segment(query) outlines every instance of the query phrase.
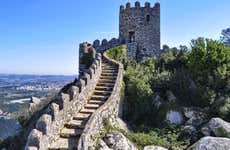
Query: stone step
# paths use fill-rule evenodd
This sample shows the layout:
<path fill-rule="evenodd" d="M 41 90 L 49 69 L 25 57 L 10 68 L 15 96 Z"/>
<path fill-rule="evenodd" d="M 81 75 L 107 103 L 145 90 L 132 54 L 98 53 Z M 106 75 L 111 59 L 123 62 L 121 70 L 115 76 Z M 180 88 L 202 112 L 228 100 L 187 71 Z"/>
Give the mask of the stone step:
<path fill-rule="evenodd" d="M 103 79 L 99 79 L 99 81 L 97 82 L 102 83 L 115 83 L 115 80 Z"/>
<path fill-rule="evenodd" d="M 60 137 L 65 138 L 78 137 L 82 134 L 83 130 L 84 129 L 73 129 L 63 128 L 60 134 Z"/>
<path fill-rule="evenodd" d="M 113 66 L 113 65 L 109 63 L 104 62 L 103 61 L 102 66 Z"/>
<path fill-rule="evenodd" d="M 102 73 L 117 73 L 118 72 L 117 68 L 116 70 L 110 70 L 104 69 L 103 68 Z"/>
<path fill-rule="evenodd" d="M 100 79 L 105 79 L 116 80 L 118 78 L 115 76 L 100 76 Z"/>
<path fill-rule="evenodd" d="M 117 76 L 117 73 L 101 73 L 101 76 Z"/>
<path fill-rule="evenodd" d="M 79 129 L 77 128 L 83 129 L 85 126 L 86 121 L 80 120 L 73 120 L 69 121 L 69 122 L 65 124 L 65 127 L 69 129 Z"/>
<path fill-rule="evenodd" d="M 99 100 L 103 101 L 108 100 L 106 99 L 110 96 L 97 95 L 93 95 L 90 99 L 91 100 Z"/>
<path fill-rule="evenodd" d="M 113 89 L 113 87 L 101 86 L 96 86 L 95 89 L 96 90 L 102 91 L 100 90 L 107 91 L 112 91 Z"/>
<path fill-rule="evenodd" d="M 96 104 L 100 105 L 104 103 L 104 101 L 98 100 L 90 100 L 89 99 L 88 104 Z"/>
<path fill-rule="evenodd" d="M 102 70 L 118 70 L 118 67 L 114 66 L 102 66 Z"/>
<path fill-rule="evenodd" d="M 87 109 L 96 109 L 100 107 L 100 105 L 98 104 L 86 104 L 85 107 Z"/>
<path fill-rule="evenodd" d="M 79 138 L 60 138 L 52 144 L 51 145 L 48 149 L 51 150 L 76 150 L 77 148 Z"/>
<path fill-rule="evenodd" d="M 100 95 L 107 96 L 111 95 L 111 91 L 97 90 L 95 90 L 94 93 L 94 95 Z"/>
<path fill-rule="evenodd" d="M 96 87 L 97 86 L 104 86 L 110 88 L 108 87 L 113 88 L 114 87 L 114 83 L 97 83 Z"/>
<path fill-rule="evenodd" d="M 102 71 L 118 71 L 118 69 L 113 67 L 102 67 Z"/>
<path fill-rule="evenodd" d="M 97 110 L 93 109 L 89 109 L 83 108 L 80 112 L 80 113 L 91 114 L 95 112 Z"/>
<path fill-rule="evenodd" d="M 83 113 L 77 113 L 74 117 L 73 115 L 73 119 L 76 120 L 85 120 L 83 121 L 88 120 L 88 118 L 89 118 L 91 114 Z"/>

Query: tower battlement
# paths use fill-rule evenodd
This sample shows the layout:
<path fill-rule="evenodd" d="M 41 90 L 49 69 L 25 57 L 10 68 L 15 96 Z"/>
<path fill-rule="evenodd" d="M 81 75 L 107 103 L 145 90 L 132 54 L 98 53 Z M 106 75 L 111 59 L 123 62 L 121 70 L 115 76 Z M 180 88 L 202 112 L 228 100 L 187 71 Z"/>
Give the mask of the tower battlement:
<path fill-rule="evenodd" d="M 151 7 L 151 3 L 149 2 L 145 2 L 143 7 L 142 7 L 140 2 L 138 1 L 136 1 L 134 6 L 133 8 L 130 2 L 127 2 L 125 6 L 124 5 L 120 5 L 120 11 L 124 11 L 128 9 L 138 9 L 140 8 L 145 9 L 143 8 L 151 9 L 149 8 L 153 9 L 157 9 L 160 8 L 160 3 L 156 2 L 158 3 L 155 3 L 153 7 Z"/>

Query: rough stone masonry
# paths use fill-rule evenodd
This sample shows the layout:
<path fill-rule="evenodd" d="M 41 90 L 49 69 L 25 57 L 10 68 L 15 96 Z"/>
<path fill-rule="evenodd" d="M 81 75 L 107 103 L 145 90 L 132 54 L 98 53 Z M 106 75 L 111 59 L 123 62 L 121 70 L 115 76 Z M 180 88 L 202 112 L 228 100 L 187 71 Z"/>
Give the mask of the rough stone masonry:
<path fill-rule="evenodd" d="M 152 8 L 150 3 L 146 2 L 144 7 L 140 7 L 140 2 L 135 2 L 135 7 L 131 7 L 131 3 L 128 2 L 125 8 L 122 4 L 120 7 L 119 28 L 119 37 L 121 44 L 126 44 L 128 47 L 128 56 L 130 57 L 142 59 L 144 57 L 149 57 L 158 56 L 160 48 L 160 3 L 156 3 Z"/>
<path fill-rule="evenodd" d="M 157 3 L 153 6 L 147 1 L 142 8 L 141 3 L 137 1 L 134 7 L 131 7 L 131 3 L 126 3 L 126 8 L 122 5 L 120 6 L 119 23 L 119 38 L 113 38 L 110 40 L 103 39 L 102 41 L 96 40 L 93 42 L 93 46 L 98 53 L 102 53 L 107 49 L 121 45 L 127 45 L 127 56 L 136 60 L 141 61 L 148 57 L 156 57 L 156 58 L 160 56 L 162 52 L 160 49 L 160 5 L 161 4 Z M 84 43 L 79 45 L 80 49 L 80 53 L 84 51 L 83 47 Z"/>

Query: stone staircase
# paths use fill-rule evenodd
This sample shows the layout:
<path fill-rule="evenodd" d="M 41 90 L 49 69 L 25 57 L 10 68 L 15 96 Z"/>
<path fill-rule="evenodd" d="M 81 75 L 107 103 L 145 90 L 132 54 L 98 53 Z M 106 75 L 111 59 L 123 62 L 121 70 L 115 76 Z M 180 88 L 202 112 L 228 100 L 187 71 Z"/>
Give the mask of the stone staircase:
<path fill-rule="evenodd" d="M 113 90 L 117 77 L 118 72 L 118 68 L 110 64 L 104 60 L 102 62 L 102 72 L 93 93 L 90 98 L 87 102 L 83 109 L 80 110 L 80 112 L 76 113 L 69 122 L 66 122 L 64 127 L 61 131 L 59 139 L 57 140 L 53 143 L 51 145 L 48 149 L 53 150 L 73 150 L 77 149 L 78 141 L 90 117 L 99 107 L 105 103 L 105 102 L 110 96 Z"/>

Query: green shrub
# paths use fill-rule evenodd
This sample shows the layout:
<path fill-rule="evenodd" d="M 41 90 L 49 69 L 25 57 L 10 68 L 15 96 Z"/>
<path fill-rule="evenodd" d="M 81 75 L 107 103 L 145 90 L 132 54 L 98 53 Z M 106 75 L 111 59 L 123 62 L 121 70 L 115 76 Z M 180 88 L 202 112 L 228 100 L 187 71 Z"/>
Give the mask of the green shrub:
<path fill-rule="evenodd" d="M 224 46 L 223 44 L 216 41 L 209 39 L 199 38 L 196 40 L 192 40 L 191 47 L 192 45 L 192 50 L 188 57 L 188 67 L 191 72 L 197 80 L 201 85 L 205 85 L 209 84 L 209 86 L 214 87 L 218 87 L 214 90 L 218 90 L 219 87 L 221 87 L 225 86 L 225 82 L 221 80 L 226 80 L 228 76 L 229 78 L 230 72 L 230 47 Z M 219 82 L 214 83 L 211 81 L 215 81 L 217 80 Z"/>
<path fill-rule="evenodd" d="M 106 50 L 106 55 L 111 58 L 115 60 L 123 63 L 125 61 L 126 57 L 126 47 L 124 46 L 117 46 L 119 47 L 112 48 L 107 51 Z"/>
<path fill-rule="evenodd" d="M 181 141 L 178 140 L 178 138 L 181 132 L 181 128 L 180 128 L 173 126 L 167 126 L 169 127 L 159 129 L 157 128 L 148 130 L 147 132 L 140 131 L 134 132 L 124 132 L 123 130 L 124 135 L 131 141 L 137 145 L 139 149 L 143 149 L 145 147 L 143 146 L 154 145 L 161 146 L 167 148 L 171 148 L 174 150 L 182 150 L 188 147 L 188 143 Z"/>
<path fill-rule="evenodd" d="M 152 112 L 151 103 L 151 97 L 153 93 L 149 80 L 151 77 L 151 72 L 154 71 L 150 69 L 151 65 L 150 66 L 142 64 L 136 63 L 132 63 L 134 64 L 128 65 L 127 70 L 126 70 L 124 79 L 126 87 L 125 88 L 125 100 L 127 111 L 125 114 L 125 116 L 135 122 L 141 122 L 147 119 Z"/>

